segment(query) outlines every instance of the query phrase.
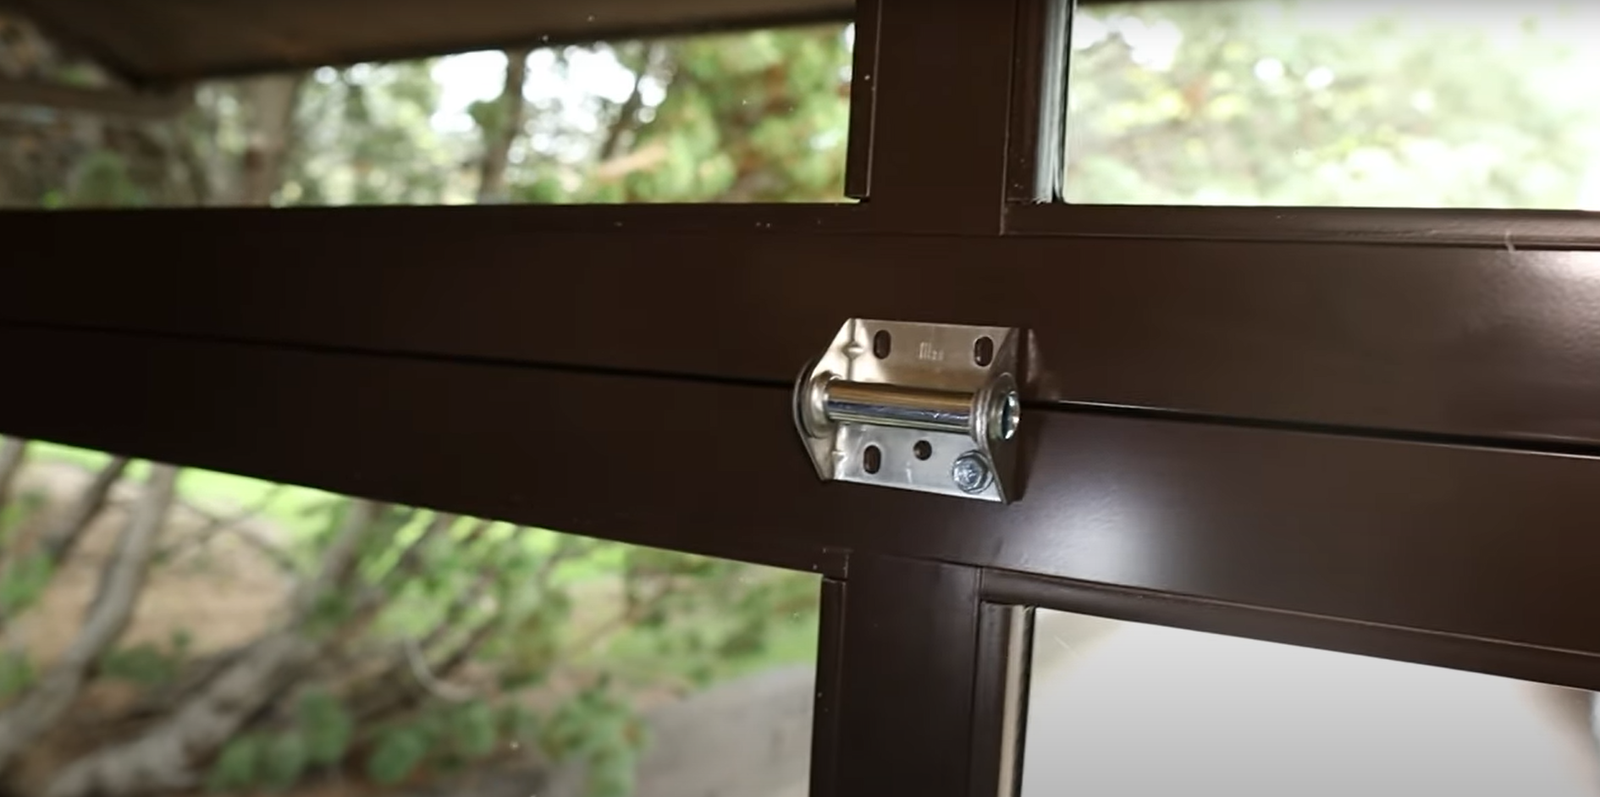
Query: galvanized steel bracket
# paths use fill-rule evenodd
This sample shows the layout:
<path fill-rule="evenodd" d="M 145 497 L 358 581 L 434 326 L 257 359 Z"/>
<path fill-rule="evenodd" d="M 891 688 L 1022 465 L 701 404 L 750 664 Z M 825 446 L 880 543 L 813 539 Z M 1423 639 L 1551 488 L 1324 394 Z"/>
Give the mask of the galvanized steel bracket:
<path fill-rule="evenodd" d="M 1017 496 L 1017 432 L 1021 417 L 1019 388 L 1024 331 L 1014 328 L 851 319 L 844 324 L 826 351 L 802 370 L 794 388 L 794 422 L 821 480 L 843 481 L 1005 503 Z"/>

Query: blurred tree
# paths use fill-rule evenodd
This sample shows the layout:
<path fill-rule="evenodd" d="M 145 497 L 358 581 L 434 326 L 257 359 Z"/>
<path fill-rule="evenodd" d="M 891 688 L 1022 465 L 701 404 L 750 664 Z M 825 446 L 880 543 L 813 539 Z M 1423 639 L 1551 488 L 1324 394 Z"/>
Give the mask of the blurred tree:
<path fill-rule="evenodd" d="M 236 90 L 243 113 L 244 141 L 239 161 L 237 193 L 228 204 L 251 206 L 270 204 L 283 185 L 286 165 L 297 140 L 296 104 L 305 76 L 300 74 L 255 77 L 239 81 Z"/>
<path fill-rule="evenodd" d="M 190 144 L 171 124 L 38 107 L 0 105 L 0 206 L 118 206 L 152 204 L 193 204 L 201 199 L 194 190 Z M 118 88 L 118 81 L 92 64 L 63 52 L 25 21 L 0 14 L 0 79 L 64 84 L 79 88 Z"/>
<path fill-rule="evenodd" d="M 512 54 L 502 97 L 472 107 L 477 136 L 436 125 L 441 90 L 432 73 L 438 59 L 320 69 L 312 73 L 210 83 L 199 89 L 192 112 L 170 121 L 87 120 L 96 128 L 71 147 L 58 122 L 9 134 L 59 154 L 51 167 L 34 158 L 17 171 L 40 180 L 5 180 L 5 202 L 53 206 L 203 204 L 426 204 L 480 201 L 565 202 L 828 201 L 842 198 L 850 47 L 841 25 L 641 42 L 605 43 Z M 623 75 L 628 90 L 609 95 L 584 90 L 596 74 Z M 51 112 L 49 118 L 79 122 L 88 115 Z M 41 43 L 26 50 L 48 60 L 54 53 Z M 62 74 L 53 62 L 34 71 Z M 19 61 L 22 48 L 0 49 Z M 113 86 L 115 81 L 100 74 L 96 85 Z M 531 74 L 516 63 L 533 62 Z"/>
<path fill-rule="evenodd" d="M 701 685 L 760 657 L 767 640 L 788 617 L 814 616 L 817 598 L 814 578 L 737 563 L 579 538 L 368 501 L 332 498 L 309 505 L 323 528 L 274 560 L 295 576 L 278 620 L 225 649 L 196 655 L 188 639 L 116 647 L 148 580 L 193 559 L 165 557 L 163 549 L 202 553 L 235 518 L 181 541 L 158 546 L 173 498 L 177 469 L 152 465 L 111 559 L 102 567 L 94 600 L 70 648 L 53 660 L 37 661 L 0 625 L 0 768 L 0 775 L 69 718 L 79 697 L 97 684 L 118 681 L 138 688 L 133 700 L 96 704 L 94 728 L 78 725 L 63 746 L 34 752 L 52 763 L 43 776 L 9 782 L 16 793 L 71 797 L 167 794 L 203 785 L 216 792 L 278 790 L 354 768 L 379 785 L 396 785 L 524 748 L 550 766 L 571 760 L 585 765 L 591 794 L 613 797 L 628 795 L 637 752 L 646 739 L 627 694 L 678 673 Z M 75 554 L 59 537 L 80 536 L 129 462 L 113 457 L 84 492 L 97 494 L 90 509 L 73 507 L 52 523 L 10 522 L 0 532 L 0 620 L 24 619 Z M 630 671 L 625 658 L 599 654 L 622 639 L 655 666 Z"/>
<path fill-rule="evenodd" d="M 482 131 L 484 140 L 477 199 L 480 204 L 500 203 L 507 199 L 506 175 L 512 147 L 520 137 L 525 123 L 526 109 L 525 91 L 529 53 L 527 49 L 505 50 L 506 63 L 505 78 L 500 96 L 494 103 L 477 107 L 474 116 Z"/>
<path fill-rule="evenodd" d="M 479 169 L 472 161 L 469 139 L 439 132 L 431 123 L 441 92 L 432 75 L 434 59 L 386 64 L 359 64 L 342 69 L 324 68 L 315 71 L 300 93 L 296 116 L 298 146 L 290 158 L 288 178 L 276 196 L 280 205 L 431 204 L 468 201 Z"/>
<path fill-rule="evenodd" d="M 522 198 L 531 201 L 591 202 L 778 201 L 837 201 L 842 199 L 848 108 L 850 46 L 842 28 L 826 26 L 567 49 L 557 64 L 557 73 L 583 54 L 613 59 L 632 76 L 632 89 L 619 100 L 584 98 L 594 118 L 605 121 L 602 135 L 576 133 L 559 121 L 584 112 L 561 100 L 536 103 L 533 141 L 517 180 Z"/>
<path fill-rule="evenodd" d="M 1521 6 L 1404 5 L 1266 0 L 1217 0 L 1203 3 L 1155 2 L 1081 7 L 1075 22 L 1069 97 L 1067 200 L 1082 202 L 1177 204 L 1371 205 L 1376 206 L 1577 208 L 1584 178 L 1597 154 L 1597 106 L 1589 100 L 1592 54 L 1559 29 L 1568 25 L 1593 35 L 1600 19 L 1571 5 L 1540 0 Z"/>

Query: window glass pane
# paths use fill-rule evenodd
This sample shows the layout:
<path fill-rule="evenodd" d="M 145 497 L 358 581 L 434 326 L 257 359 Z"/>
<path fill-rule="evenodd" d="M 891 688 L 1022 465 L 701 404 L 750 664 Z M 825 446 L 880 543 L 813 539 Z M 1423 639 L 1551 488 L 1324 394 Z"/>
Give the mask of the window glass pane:
<path fill-rule="evenodd" d="M 347 497 L 211 472 L 125 461 L 94 452 L 0 437 L 0 762 L 0 792 L 23 795 L 285 794 L 326 796 L 381 795 L 703 796 L 798 797 L 807 793 L 820 577 Z"/>
<path fill-rule="evenodd" d="M 1415 795 L 1585 797 L 1600 795 L 1600 776 L 1589 692 L 1387 660 L 1042 610 L 1036 614 L 1022 777 L 1023 797 L 1068 794 L 1084 797 L 1149 797 L 1153 795 L 1227 795 L 1233 797 L 1411 797 Z"/>
<path fill-rule="evenodd" d="M 145 101 L 157 116 L 78 110 L 0 98 L 0 206 L 61 208 L 220 205 L 326 205 L 519 203 L 842 202 L 849 101 L 852 28 L 843 22 L 787 28 L 464 54 L 401 62 L 331 66 L 290 74 L 207 82 L 171 100 Z M 0 13 L 0 80 L 27 81 L 98 93 L 125 91 L 115 74 L 57 47 L 39 29 Z"/>
<path fill-rule="evenodd" d="M 1600 5 L 1562 0 L 1531 0 L 1519 3 L 1346 0 L 1160 0 L 1153 2 L 1078 5 L 1073 25 L 1070 62 L 1066 200 L 1081 203 L 1571 209 L 1600 209 L 1600 109 L 1594 76 L 1600 72 Z"/>

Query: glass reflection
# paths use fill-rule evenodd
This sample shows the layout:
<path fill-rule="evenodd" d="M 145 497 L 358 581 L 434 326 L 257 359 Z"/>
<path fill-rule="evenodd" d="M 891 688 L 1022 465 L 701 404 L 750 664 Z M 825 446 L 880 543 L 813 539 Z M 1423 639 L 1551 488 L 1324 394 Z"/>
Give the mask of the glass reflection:
<path fill-rule="evenodd" d="M 1569 0 L 1530 0 L 1520 3 L 1342 0 L 1169 1 L 1080 5 L 1073 21 L 1065 198 L 1070 202 L 1123 204 L 1337 206 L 1564 209 L 1600 209 L 1600 110 L 1593 77 L 1600 69 L 1600 5 Z"/>
<path fill-rule="evenodd" d="M 848 24 L 840 23 L 476 52 L 405 61 L 332 65 L 297 72 L 203 82 L 159 113 L 131 116 L 105 110 L 0 102 L 0 207 L 300 206 L 543 203 L 830 202 L 842 201 L 853 38 Z M 115 73 L 52 40 L 47 31 L 9 10 L 0 11 L 0 78 L 97 92 L 124 85 Z"/>
<path fill-rule="evenodd" d="M 1041 610 L 1036 615 L 1022 776 L 1023 797 L 1070 794 L 1076 797 L 1150 797 L 1156 795 L 1207 797 L 1413 797 L 1417 795 L 1581 797 L 1600 796 L 1600 758 L 1591 724 L 1591 693 L 1479 674 L 1243 639 Z"/>

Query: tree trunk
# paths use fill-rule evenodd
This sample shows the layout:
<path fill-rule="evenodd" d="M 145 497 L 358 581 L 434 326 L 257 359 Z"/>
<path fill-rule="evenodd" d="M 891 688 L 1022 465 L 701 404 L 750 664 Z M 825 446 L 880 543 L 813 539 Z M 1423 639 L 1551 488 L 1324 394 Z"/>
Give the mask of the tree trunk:
<path fill-rule="evenodd" d="M 79 495 L 60 522 L 45 535 L 44 542 L 47 554 L 52 562 L 58 563 L 66 560 L 88 527 L 104 507 L 111 490 L 125 471 L 129 461 L 128 457 L 114 456 L 95 476 L 93 480 Z"/>
<path fill-rule="evenodd" d="M 498 100 L 501 112 L 497 117 L 498 123 L 495 129 L 485 131 L 485 151 L 482 162 L 477 200 L 481 204 L 504 203 L 509 198 L 506 177 L 510 150 L 521 133 L 525 120 L 526 103 L 523 95 L 530 51 L 526 49 L 505 50 L 507 62 L 502 94 Z"/>
<path fill-rule="evenodd" d="M 324 559 L 318 575 L 300 586 L 291 600 L 294 621 L 285 629 L 264 636 L 160 721 L 132 740 L 109 745 L 72 762 L 57 775 L 45 792 L 46 797 L 123 797 L 127 795 L 164 793 L 192 788 L 200 782 L 200 765 L 210 759 L 307 667 L 313 663 L 331 640 L 306 634 L 301 626 L 310 619 L 320 599 L 335 591 L 347 589 L 365 543 L 378 524 L 380 505 L 367 501 L 354 501 Z"/>
<path fill-rule="evenodd" d="M 637 130 L 639 119 L 639 114 L 643 106 L 643 89 L 645 80 L 655 71 L 664 51 L 659 43 L 647 42 L 639 45 L 637 55 L 624 64 L 634 72 L 633 86 L 628 97 L 617 107 L 599 151 L 596 160 L 601 163 L 609 162 L 620 156 L 626 139 Z"/>
<path fill-rule="evenodd" d="M 249 206 L 268 205 L 282 184 L 288 155 L 294 139 L 294 115 L 300 88 L 306 76 L 302 73 L 291 75 L 277 75 L 255 78 L 246 81 L 241 90 L 241 97 L 249 115 L 247 119 L 248 139 L 242 158 L 237 200 L 239 204 Z"/>
<path fill-rule="evenodd" d="M 28 442 L 24 439 L 0 435 L 0 510 L 7 505 L 16 479 L 25 458 Z"/>
<path fill-rule="evenodd" d="M 103 571 L 92 607 L 72 644 L 36 685 L 4 711 L 0 711 L 0 772 L 4 771 L 26 747 L 57 723 L 77 696 L 92 666 L 121 635 L 131 620 L 159 534 L 173 499 L 177 469 L 166 465 L 153 465 L 145 493 L 120 537 L 116 553 Z"/>

